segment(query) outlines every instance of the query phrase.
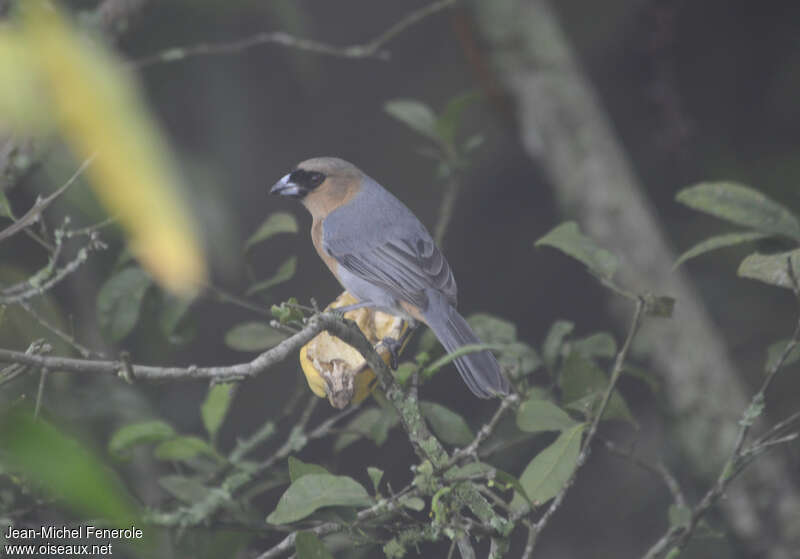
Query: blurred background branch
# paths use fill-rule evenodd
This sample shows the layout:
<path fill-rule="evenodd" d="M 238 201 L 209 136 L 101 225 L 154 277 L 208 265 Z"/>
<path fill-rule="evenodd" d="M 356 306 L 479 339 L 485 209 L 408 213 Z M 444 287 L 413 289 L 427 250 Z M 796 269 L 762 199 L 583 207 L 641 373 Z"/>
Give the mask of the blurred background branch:
<path fill-rule="evenodd" d="M 390 52 L 381 49 L 390 41 L 411 26 L 455 4 L 455 0 L 438 0 L 408 14 L 384 31 L 365 43 L 342 46 L 336 46 L 314 40 L 297 37 L 283 31 L 263 32 L 237 40 L 217 43 L 203 43 L 182 47 L 172 47 L 161 52 L 138 59 L 132 63 L 135 68 L 142 68 L 155 64 L 176 62 L 197 56 L 239 54 L 249 49 L 267 44 L 274 44 L 315 54 L 354 59 L 371 58 L 382 60 L 389 60 Z"/>

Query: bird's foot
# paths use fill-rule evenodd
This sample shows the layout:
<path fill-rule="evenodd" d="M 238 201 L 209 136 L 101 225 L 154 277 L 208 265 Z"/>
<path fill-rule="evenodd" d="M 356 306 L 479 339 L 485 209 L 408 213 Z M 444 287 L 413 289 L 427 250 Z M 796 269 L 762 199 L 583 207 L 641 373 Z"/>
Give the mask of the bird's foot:
<path fill-rule="evenodd" d="M 392 370 L 396 370 L 398 368 L 399 360 L 399 352 L 403 346 L 403 342 L 399 340 L 390 337 L 386 337 L 381 340 L 381 344 L 389 351 L 390 359 L 389 364 Z"/>

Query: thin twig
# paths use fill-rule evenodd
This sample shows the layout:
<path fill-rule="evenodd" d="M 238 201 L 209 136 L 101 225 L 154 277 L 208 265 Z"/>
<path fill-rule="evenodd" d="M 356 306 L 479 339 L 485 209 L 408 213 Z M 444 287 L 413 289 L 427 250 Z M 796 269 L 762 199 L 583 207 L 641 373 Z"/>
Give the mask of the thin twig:
<path fill-rule="evenodd" d="M 130 64 L 137 69 L 160 63 L 171 63 L 199 56 L 237 54 L 261 45 L 274 44 L 322 55 L 353 59 L 371 58 L 388 61 L 390 54 L 381 48 L 398 35 L 418 22 L 455 4 L 456 0 L 439 0 L 410 13 L 380 34 L 366 43 L 340 47 L 313 40 L 296 37 L 283 31 L 261 32 L 248 37 L 228 42 L 216 43 L 204 43 L 182 47 L 175 47 L 134 61 Z"/>
<path fill-rule="evenodd" d="M 80 249 L 73 260 L 70 261 L 62 267 L 56 270 L 48 280 L 39 285 L 33 285 L 24 291 L 10 295 L 0 296 L 0 304 L 9 304 L 18 303 L 41 295 L 55 286 L 77 270 L 88 258 L 89 252 L 97 249 L 102 246 L 95 243 L 92 243 Z"/>
<path fill-rule="evenodd" d="M 526 550 L 530 547 L 531 553 L 536 544 L 538 536 L 546 526 L 554 514 L 560 507 L 576 478 L 578 471 L 586 462 L 590 453 L 592 443 L 597 431 L 598 427 L 621 375 L 633 340 L 640 326 L 645 306 L 643 297 L 636 297 L 636 306 L 630 328 L 622 347 L 617 354 L 608 385 L 600 405 L 595 414 L 584 441 L 574 469 L 568 481 L 553 500 L 547 510 L 532 527 L 529 534 Z"/>
<path fill-rule="evenodd" d="M 40 376 L 35 405 L 33 417 L 34 419 L 38 419 L 40 411 L 43 398 L 46 381 L 48 374 L 48 369 L 44 368 L 40 372 Z"/>
<path fill-rule="evenodd" d="M 72 230 L 67 230 L 64 234 L 66 238 L 71 238 L 79 236 L 90 236 L 95 232 L 106 227 L 117 224 L 118 218 L 114 216 L 110 216 L 92 225 Z"/>
<path fill-rule="evenodd" d="M 765 433 L 755 441 L 755 444 L 760 444 L 781 435 L 783 431 L 793 427 L 794 423 L 800 421 L 800 411 L 797 411 L 789 416 L 785 419 L 775 424 Z"/>
<path fill-rule="evenodd" d="M 272 316 L 271 312 L 263 306 L 259 305 L 221 288 L 208 283 L 203 286 L 217 296 L 220 302 L 229 303 L 254 312 L 260 315 L 268 317 Z"/>
<path fill-rule="evenodd" d="M 222 482 L 218 491 L 209 492 L 205 498 L 189 506 L 179 508 L 171 512 L 160 512 L 151 514 L 147 520 L 163 526 L 193 526 L 207 521 L 239 492 L 261 474 L 280 460 L 303 448 L 309 440 L 305 433 L 305 429 L 319 400 L 316 396 L 311 395 L 308 400 L 306 406 L 284 442 L 276 451 L 252 470 L 243 471 L 236 469 L 228 474 Z M 239 461 L 244 455 L 266 439 L 270 434 L 268 428 L 262 428 L 247 440 L 237 446 L 231 454 L 231 462 Z"/>
<path fill-rule="evenodd" d="M 454 538 L 451 542 L 446 559 L 452 559 L 454 556 L 456 541 Z"/>
<path fill-rule="evenodd" d="M 771 438 L 767 440 L 759 439 L 750 447 L 745 449 L 744 444 L 748 434 L 755 420 L 763 412 L 765 393 L 782 367 L 789 355 L 800 342 L 800 318 L 799 316 L 792 337 L 786 345 L 778 358 L 769 370 L 761 386 L 752 398 L 749 406 L 744 411 L 739 422 L 739 429 L 734 446 L 714 483 L 704 495 L 700 502 L 692 509 L 690 518 L 687 524 L 673 526 L 643 555 L 643 559 L 657 559 L 663 557 L 672 550 L 682 550 L 688 543 L 700 521 L 708 511 L 720 498 L 730 484 L 743 469 L 752 462 L 757 455 L 773 446 L 794 440 L 794 436 Z M 778 434 L 800 417 L 800 411 L 773 427 L 766 436 Z M 790 258 L 788 263 L 789 275 L 792 280 L 795 294 L 800 305 L 800 286 L 795 275 Z"/>
<path fill-rule="evenodd" d="M 335 431 L 334 425 L 343 419 L 353 414 L 361 408 L 362 403 L 354 404 L 345 409 L 340 411 L 329 418 L 308 434 L 308 439 L 316 439 L 324 437 Z"/>
<path fill-rule="evenodd" d="M 229 455 L 229 460 L 233 463 L 238 463 L 248 454 L 253 451 L 259 446 L 268 440 L 274 433 L 276 428 L 274 422 L 270 420 L 266 422 L 252 435 L 245 439 L 237 441 L 237 445 Z"/>
<path fill-rule="evenodd" d="M 786 444 L 795 440 L 800 436 L 800 433 L 795 432 L 783 436 L 772 438 L 751 446 L 747 450 L 743 455 L 742 460 L 751 460 L 770 448 L 776 446 Z"/>
<path fill-rule="evenodd" d="M 0 232 L 0 242 L 27 228 L 33 224 L 38 220 L 41 213 L 73 184 L 91 164 L 97 154 L 93 154 L 82 162 L 78 168 L 66 182 L 54 192 L 48 196 L 37 201 L 23 216 L 8 227 Z"/>
<path fill-rule="evenodd" d="M 18 304 L 33 318 L 42 326 L 75 349 L 82 357 L 87 358 L 97 354 L 85 346 L 76 341 L 74 336 L 68 334 L 51 324 L 43 317 L 26 301 L 19 301 Z"/>
<path fill-rule="evenodd" d="M 507 513 L 511 514 L 514 512 L 511 508 L 507 502 L 500 497 L 493 491 L 490 488 L 483 485 L 478 485 L 478 490 L 490 500 L 494 505 L 503 510 Z"/>
<path fill-rule="evenodd" d="M 461 449 L 456 450 L 453 454 L 451 465 L 461 459 L 467 457 L 477 457 L 476 454 L 479 447 L 494 431 L 500 421 L 508 409 L 513 407 L 519 402 L 519 398 L 515 393 L 505 397 L 489 422 L 481 427 L 473 441 L 467 446 Z"/>
<path fill-rule="evenodd" d="M 52 276 L 53 272 L 63 250 L 63 243 L 57 239 L 56 244 L 52 249 L 46 265 L 31 276 L 14 284 L 0 288 L 0 297 L 5 296 L 9 296 L 29 290 L 31 286 L 41 282 L 45 278 Z"/>
<path fill-rule="evenodd" d="M 621 448 L 613 442 L 609 440 L 603 440 L 607 450 L 612 454 L 627 460 L 642 469 L 660 478 L 671 493 L 675 504 L 683 507 L 687 507 L 687 501 L 678 482 L 674 475 L 670 472 L 662 462 L 652 464 L 635 455 L 633 452 Z"/>
<path fill-rule="evenodd" d="M 520 559 L 529 559 L 532 557 L 533 551 L 535 547 L 538 535 L 538 531 L 535 523 L 528 521 L 526 525 L 528 530 L 528 532 L 526 540 L 526 544 L 523 550 L 523 553 L 520 557 Z"/>

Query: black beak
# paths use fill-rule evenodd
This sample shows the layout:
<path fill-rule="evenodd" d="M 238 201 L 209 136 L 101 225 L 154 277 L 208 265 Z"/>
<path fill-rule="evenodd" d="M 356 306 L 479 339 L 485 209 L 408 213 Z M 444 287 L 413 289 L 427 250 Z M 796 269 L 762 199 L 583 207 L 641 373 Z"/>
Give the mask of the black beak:
<path fill-rule="evenodd" d="M 290 174 L 289 173 L 271 187 L 269 194 L 276 195 L 286 196 L 294 198 L 302 198 L 308 193 L 307 189 L 295 183 L 290 181 Z"/>

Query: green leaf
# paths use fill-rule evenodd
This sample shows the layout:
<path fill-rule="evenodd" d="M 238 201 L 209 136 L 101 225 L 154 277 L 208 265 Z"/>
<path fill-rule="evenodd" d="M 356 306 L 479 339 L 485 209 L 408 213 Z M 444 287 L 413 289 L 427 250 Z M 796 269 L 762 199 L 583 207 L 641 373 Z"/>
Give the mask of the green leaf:
<path fill-rule="evenodd" d="M 391 116 L 410 127 L 413 130 L 427 137 L 438 141 L 439 138 L 436 127 L 436 117 L 432 109 L 424 103 L 411 99 L 396 99 L 385 102 L 384 110 Z"/>
<path fill-rule="evenodd" d="M 602 417 L 603 420 L 619 420 L 626 421 L 635 427 L 639 427 L 627 404 L 618 391 L 615 390 L 610 397 L 609 402 Z M 603 392 L 598 391 L 567 403 L 565 407 L 569 409 L 577 411 L 583 414 L 588 418 L 593 417 L 602 401 Z"/>
<path fill-rule="evenodd" d="M 290 479 L 293 482 L 306 475 L 313 474 L 326 474 L 330 475 L 329 471 L 323 467 L 312 463 L 306 463 L 292 456 L 288 457 L 288 464 Z"/>
<path fill-rule="evenodd" d="M 154 450 L 154 455 L 158 460 L 173 461 L 186 461 L 194 458 L 199 455 L 206 455 L 218 457 L 217 453 L 214 450 L 206 441 L 194 436 L 182 436 L 161 442 Z"/>
<path fill-rule="evenodd" d="M 737 183 L 729 182 L 704 182 L 682 190 L 676 196 L 676 200 L 694 209 L 708 213 L 722 219 L 751 228 L 762 233 L 786 236 L 795 239 L 800 239 L 800 223 L 794 215 L 784 207 L 756 190 Z"/>
<path fill-rule="evenodd" d="M 590 359 L 578 351 L 571 351 L 565 358 L 559 379 L 559 383 L 564 401 L 569 402 L 604 389 L 607 384 L 607 378 L 604 372 Z"/>
<path fill-rule="evenodd" d="M 356 508 L 348 506 L 335 506 L 325 508 L 315 512 L 312 517 L 308 519 L 311 522 L 322 522 L 320 523 L 332 522 L 341 525 L 348 525 L 352 526 L 358 519 L 358 512 Z"/>
<path fill-rule="evenodd" d="M 617 350 L 617 345 L 615 340 L 612 335 L 606 332 L 599 332 L 574 341 L 570 343 L 570 351 L 577 351 L 590 358 L 598 357 L 609 358 L 615 357 Z"/>
<path fill-rule="evenodd" d="M 333 555 L 327 550 L 318 536 L 312 532 L 308 531 L 299 531 L 295 537 L 295 546 L 297 559 L 333 559 Z"/>
<path fill-rule="evenodd" d="M 163 421 L 157 420 L 139 422 L 126 425 L 116 431 L 112 437 L 108 445 L 109 452 L 113 455 L 119 458 L 124 457 L 131 448 L 138 445 L 166 440 L 175 436 L 175 431 L 171 426 Z"/>
<path fill-rule="evenodd" d="M 529 501 L 524 489 L 519 480 L 514 476 L 504 471 L 495 468 L 495 476 L 494 481 L 496 485 L 500 484 L 507 489 L 514 489 L 517 493 L 520 496 L 530 505 L 534 504 Z"/>
<path fill-rule="evenodd" d="M 524 376 L 536 370 L 541 364 L 541 359 L 535 349 L 524 343 L 517 340 L 516 326 L 509 321 L 484 313 L 475 313 L 468 318 L 468 322 L 480 340 L 492 344 L 503 344 L 497 348 L 498 361 L 504 369 L 511 371 L 518 376 Z"/>
<path fill-rule="evenodd" d="M 564 339 L 574 330 L 574 323 L 564 320 L 557 320 L 551 327 L 548 332 L 543 343 L 542 352 L 542 356 L 545 364 L 549 371 L 554 371 L 556 367 L 558 358 L 561 352 L 561 348 L 564 343 Z"/>
<path fill-rule="evenodd" d="M 225 344 L 232 349 L 245 352 L 260 351 L 274 347 L 288 337 L 284 333 L 271 327 L 268 324 L 260 322 L 247 322 L 238 325 L 227 332 L 225 336 Z"/>
<path fill-rule="evenodd" d="M 790 340 L 781 340 L 770 345 L 767 350 L 767 356 L 764 367 L 766 371 L 770 371 L 776 365 L 778 360 L 784 351 Z M 783 362 L 783 366 L 785 367 L 795 363 L 800 359 L 800 345 L 796 345 L 789 353 Z"/>
<path fill-rule="evenodd" d="M 281 264 L 273 276 L 267 279 L 257 283 L 249 287 L 246 292 L 248 296 L 267 290 L 274 286 L 287 281 L 293 277 L 296 271 L 297 260 L 297 256 L 291 256 Z"/>
<path fill-rule="evenodd" d="M 749 255 L 741 263 L 737 272 L 739 276 L 757 280 L 775 286 L 793 289 L 794 285 L 789 272 L 789 263 L 791 263 L 794 274 L 794 278 L 800 280 L 800 248 L 790 251 L 776 254 L 764 255 L 757 253 Z"/>
<path fill-rule="evenodd" d="M 697 244 L 682 254 L 676 261 L 673 266 L 673 270 L 688 260 L 711 251 L 754 241 L 765 238 L 768 234 L 757 232 L 737 232 L 711 237 Z"/>
<path fill-rule="evenodd" d="M 406 556 L 407 550 L 403 543 L 400 543 L 399 536 L 391 539 L 382 547 L 383 554 L 388 559 L 401 559 Z"/>
<path fill-rule="evenodd" d="M 380 482 L 384 475 L 384 471 L 378 468 L 370 466 L 367 469 L 368 474 L 372 482 L 374 490 L 377 495 L 378 489 Z"/>
<path fill-rule="evenodd" d="M 570 478 L 575 469 L 581 445 L 581 436 L 586 424 L 577 424 L 569 430 L 562 432 L 554 442 L 532 459 L 519 478 L 520 483 L 530 501 L 538 505 L 542 505 L 557 495 Z M 526 506 L 523 496 L 516 494 L 512 500 L 511 507 L 517 511 Z"/>
<path fill-rule="evenodd" d="M 364 487 L 350 477 L 325 474 L 309 474 L 301 477 L 292 483 L 280 499 L 275 509 L 267 518 L 267 522 L 276 525 L 291 523 L 304 518 L 320 508 L 334 506 L 348 506 L 361 507 L 370 505 L 372 501 Z"/>
<path fill-rule="evenodd" d="M 562 391 L 563 398 L 567 408 L 579 411 L 590 417 L 597 411 L 608 384 L 608 379 L 605 374 L 594 362 L 578 352 L 573 351 L 568 355 L 563 364 L 559 380 Z M 636 422 L 628 406 L 617 390 L 615 390 L 603 415 L 604 420 L 616 419 L 628 421 L 636 426 Z"/>
<path fill-rule="evenodd" d="M 211 439 L 215 440 L 217 433 L 225 418 L 233 398 L 233 395 L 236 385 L 232 383 L 222 383 L 210 387 L 205 400 L 201 408 L 201 413 L 204 426 Z"/>
<path fill-rule="evenodd" d="M 499 352 L 498 359 L 502 369 L 510 371 L 512 378 L 528 375 L 538 369 L 544 363 L 534 348 L 523 342 L 515 342 L 503 346 Z"/>
<path fill-rule="evenodd" d="M 520 430 L 527 432 L 556 431 L 562 431 L 574 427 L 577 422 L 570 417 L 567 413 L 550 401 L 535 398 L 524 401 L 518 410 L 516 417 L 517 425 Z"/>
<path fill-rule="evenodd" d="M 394 372 L 394 376 L 396 381 L 402 385 L 405 385 L 408 380 L 414 372 L 419 370 L 419 366 L 417 364 L 410 362 L 405 362 L 400 364 Z"/>
<path fill-rule="evenodd" d="M 161 477 L 158 481 L 160 486 L 172 496 L 186 504 L 193 504 L 198 503 L 206 499 L 211 494 L 211 489 L 205 486 L 202 482 L 197 479 L 179 475 L 169 475 Z"/>
<path fill-rule="evenodd" d="M 245 244 L 245 251 L 247 251 L 255 245 L 264 241 L 275 235 L 282 233 L 298 233 L 298 225 L 296 219 L 292 214 L 285 212 L 275 212 L 270 215 L 248 239 Z"/>
<path fill-rule="evenodd" d="M 439 370 L 459 357 L 475 352 L 487 350 L 498 350 L 504 347 L 496 344 L 475 343 L 477 344 L 467 344 L 460 347 L 451 353 L 447 353 L 426 367 L 422 372 L 423 377 L 429 378 L 438 372 Z"/>
<path fill-rule="evenodd" d="M 570 351 L 576 351 L 581 353 L 590 358 L 597 357 L 613 357 L 617 355 L 617 343 L 613 336 L 607 332 L 597 332 L 572 342 L 569 347 Z"/>
<path fill-rule="evenodd" d="M 158 320 L 160 329 L 165 338 L 171 343 L 176 344 L 180 344 L 189 341 L 192 333 L 190 328 L 181 327 L 189 313 L 191 307 L 194 302 L 194 298 L 187 298 L 165 293 L 159 315 Z"/>
<path fill-rule="evenodd" d="M 474 438 L 474 435 L 462 416 L 437 403 L 421 401 L 419 404 L 422 414 L 429 423 L 434 434 L 445 443 L 455 446 L 465 446 L 470 444 Z"/>
<path fill-rule="evenodd" d="M 338 452 L 363 437 L 367 437 L 374 442 L 377 446 L 381 446 L 387 439 L 389 431 L 398 423 L 399 419 L 395 411 L 389 408 L 378 408 L 372 407 L 361 412 L 350 421 L 345 428 L 345 432 L 340 435 L 334 444 L 334 451 Z"/>
<path fill-rule="evenodd" d="M 419 339 L 418 347 L 420 352 L 430 353 L 438 347 L 441 347 L 440 343 L 431 329 L 425 328 L 421 335 Z"/>
<path fill-rule="evenodd" d="M 11 207 L 4 190 L 0 189 L 0 217 L 8 218 L 12 218 L 13 214 L 11 210 Z"/>
<path fill-rule="evenodd" d="M 613 277 L 617 266 L 617 257 L 610 252 L 600 247 L 590 238 L 582 234 L 577 223 L 571 221 L 563 223 L 552 230 L 536 242 L 535 246 L 547 245 L 557 249 L 586 265 L 598 277 L 609 280 Z"/>
<path fill-rule="evenodd" d="M 507 344 L 517 342 L 517 333 L 516 326 L 511 322 L 486 313 L 475 313 L 469 317 L 468 322 L 470 326 L 475 332 L 479 339 L 487 343 Z"/>
<path fill-rule="evenodd" d="M 661 379 L 654 374 L 652 372 L 637 366 L 627 364 L 623 369 L 622 374 L 638 379 L 646 384 L 653 393 L 658 393 L 661 389 Z"/>
<path fill-rule="evenodd" d="M 456 137 L 462 118 L 463 111 L 470 105 L 480 98 L 476 92 L 470 91 L 456 96 L 449 101 L 441 114 L 435 123 L 435 130 L 440 139 L 447 145 L 454 146 Z"/>
<path fill-rule="evenodd" d="M 128 267 L 107 280 L 100 289 L 97 299 L 97 318 L 99 327 L 108 334 L 113 341 L 119 341 L 126 337 L 134 328 L 139 318 L 142 302 L 147 291 L 151 287 L 152 283 L 150 276 L 139 267 Z"/>
<path fill-rule="evenodd" d="M 303 318 L 303 314 L 301 310 L 296 307 L 297 303 L 297 299 L 294 297 L 290 297 L 288 301 L 283 302 L 279 305 L 271 305 L 271 313 L 274 318 L 278 319 L 281 324 L 286 324 L 293 321 L 301 321 Z"/>
<path fill-rule="evenodd" d="M 404 507 L 417 512 L 424 510 L 425 506 L 425 501 L 418 497 L 405 497 L 400 500 L 400 504 Z"/>
<path fill-rule="evenodd" d="M 0 469 L 15 472 L 40 487 L 49 495 L 61 500 L 65 505 L 79 514 L 79 518 L 102 518 L 107 520 L 110 528 L 128 526 L 137 518 L 137 507 L 114 474 L 100 460 L 95 454 L 76 440 L 68 436 L 42 418 L 35 419 L 32 413 L 18 406 L 9 411 L 0 412 Z"/>
<path fill-rule="evenodd" d="M 479 147 L 484 143 L 485 139 L 484 135 L 478 134 L 474 134 L 467 139 L 463 144 L 462 149 L 465 154 L 468 154 L 473 151 Z"/>

